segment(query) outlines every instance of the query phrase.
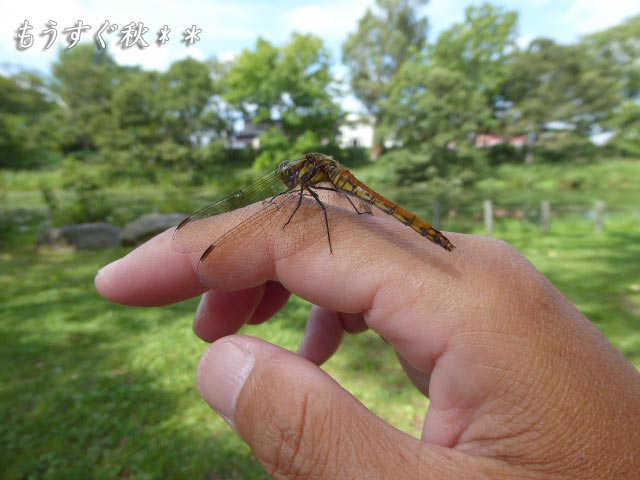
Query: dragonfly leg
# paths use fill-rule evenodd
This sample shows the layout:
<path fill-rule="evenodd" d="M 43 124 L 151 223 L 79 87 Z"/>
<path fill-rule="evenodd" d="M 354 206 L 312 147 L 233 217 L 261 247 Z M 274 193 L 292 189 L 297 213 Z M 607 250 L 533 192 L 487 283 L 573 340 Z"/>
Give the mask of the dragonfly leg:
<path fill-rule="evenodd" d="M 361 205 L 364 207 L 362 211 L 357 207 L 351 199 L 349 195 L 342 191 L 336 188 L 317 186 L 313 188 L 316 189 L 331 191 L 338 193 L 345 197 L 349 202 L 357 214 L 366 214 L 373 215 L 372 211 L 369 205 Z"/>
<path fill-rule="evenodd" d="M 326 230 L 327 232 L 327 237 L 329 244 L 330 249 L 330 253 L 332 253 L 332 246 L 329 227 L 327 210 L 326 207 L 319 197 L 317 193 L 310 188 L 308 186 L 307 189 L 322 209 L 324 214 Z"/>
<path fill-rule="evenodd" d="M 287 190 L 286 190 L 275 195 L 269 199 L 267 201 L 270 203 L 274 203 L 277 198 L 285 194 L 287 194 L 292 191 L 291 190 L 291 189 Z"/>
<path fill-rule="evenodd" d="M 357 214 L 361 215 L 362 214 L 366 214 L 373 215 L 373 213 L 370 206 L 367 205 L 362 211 L 357 208 L 359 207 L 356 206 L 348 195 L 345 195 L 345 196 L 352 206 L 357 213 Z"/>
<path fill-rule="evenodd" d="M 291 221 L 293 217 L 300 207 L 301 205 L 304 193 L 304 188 L 301 184 L 300 192 L 297 204 L 287 221 L 283 226 L 283 230 Z"/>

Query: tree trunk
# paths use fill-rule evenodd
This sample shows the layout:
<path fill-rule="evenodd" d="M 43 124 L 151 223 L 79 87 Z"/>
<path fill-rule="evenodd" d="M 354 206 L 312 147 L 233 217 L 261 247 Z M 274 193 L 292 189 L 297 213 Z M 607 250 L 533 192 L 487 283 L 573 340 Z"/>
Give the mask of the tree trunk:
<path fill-rule="evenodd" d="M 371 160 L 375 162 L 383 155 L 385 151 L 384 140 L 380 134 L 380 129 L 381 119 L 378 115 L 375 120 L 373 127 L 373 138 L 371 152 Z"/>
<path fill-rule="evenodd" d="M 530 132 L 527 137 L 525 162 L 527 165 L 531 165 L 535 163 L 535 143 L 536 133 Z"/>

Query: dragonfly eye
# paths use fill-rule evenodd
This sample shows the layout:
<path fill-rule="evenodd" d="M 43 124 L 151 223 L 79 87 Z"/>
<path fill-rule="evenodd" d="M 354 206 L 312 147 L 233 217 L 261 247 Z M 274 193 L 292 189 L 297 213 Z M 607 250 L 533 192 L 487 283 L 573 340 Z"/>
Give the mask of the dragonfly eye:
<path fill-rule="evenodd" d="M 280 163 L 278 168 L 280 180 L 289 188 L 293 188 L 297 183 L 295 170 L 291 161 L 286 160 Z"/>

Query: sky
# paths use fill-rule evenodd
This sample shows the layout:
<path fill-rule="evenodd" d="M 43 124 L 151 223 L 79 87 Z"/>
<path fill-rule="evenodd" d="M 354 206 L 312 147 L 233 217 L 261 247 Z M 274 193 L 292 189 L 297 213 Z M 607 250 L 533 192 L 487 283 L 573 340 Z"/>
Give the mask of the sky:
<path fill-rule="evenodd" d="M 375 0 L 274 0 L 260 2 L 256 0 L 185 0 L 161 4 L 156 0 L 131 1 L 119 0 L 20 0 L 0 0 L 0 70 L 8 71 L 7 64 L 48 72 L 59 51 L 68 45 L 64 29 L 74 25 L 80 20 L 93 28 L 82 34 L 81 41 L 92 42 L 94 34 L 108 21 L 122 29 L 126 24 L 142 22 L 149 31 L 142 37 L 150 45 L 145 48 L 123 48 L 117 44 L 121 38 L 118 31 L 103 35 L 108 50 L 120 64 L 139 65 L 147 69 L 165 70 L 172 62 L 189 56 L 201 60 L 217 57 L 223 59 L 232 58 L 244 49 L 253 48 L 257 37 L 262 37 L 277 45 L 285 44 L 293 31 L 313 33 L 321 37 L 333 55 L 338 76 L 345 70 L 340 66 L 341 46 L 348 34 L 356 29 L 359 20 Z M 640 14 L 640 2 L 636 0 L 493 0 L 492 4 L 519 12 L 519 44 L 524 45 L 537 36 L 550 37 L 562 43 L 575 42 L 580 36 L 618 24 L 626 18 Z M 483 2 L 474 0 L 431 0 L 424 9 L 430 23 L 428 38 L 434 41 L 438 34 L 463 18 L 465 7 Z M 17 49 L 16 32 L 26 19 L 32 27 L 33 43 L 31 48 Z M 44 50 L 49 37 L 40 35 L 51 19 L 57 23 L 58 36 L 52 47 Z M 194 26 L 201 30 L 200 40 L 190 46 L 181 41 L 183 32 Z M 161 46 L 156 43 L 157 34 L 165 25 L 171 30 L 168 42 Z"/>

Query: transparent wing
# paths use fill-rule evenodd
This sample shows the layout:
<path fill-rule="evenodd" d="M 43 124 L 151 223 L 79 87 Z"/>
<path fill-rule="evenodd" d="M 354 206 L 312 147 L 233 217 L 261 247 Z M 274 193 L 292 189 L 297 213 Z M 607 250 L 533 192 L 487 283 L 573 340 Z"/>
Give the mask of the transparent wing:
<path fill-rule="evenodd" d="M 280 195 L 287 191 L 287 187 L 281 182 L 277 169 L 259 178 L 237 192 L 196 212 L 184 220 L 176 229 L 173 239 L 173 248 L 178 251 L 186 253 L 204 250 L 210 246 L 220 235 L 215 223 L 203 221 L 208 218 L 242 208 L 259 201 Z"/>
<path fill-rule="evenodd" d="M 246 275 L 276 261 L 301 251 L 317 243 L 317 254 L 330 254 L 329 238 L 345 217 L 345 211 L 354 212 L 353 202 L 343 193 L 336 191 L 328 191 L 318 192 L 326 209 L 326 220 L 324 211 L 318 202 L 308 194 L 304 194 L 300 203 L 300 190 L 294 190 L 269 201 L 264 201 L 246 208 L 239 223 L 236 215 L 234 224 L 225 220 L 224 216 L 201 220 L 218 225 L 209 229 L 212 233 L 215 228 L 218 235 L 210 239 L 210 246 L 204 253 L 198 265 L 198 278 L 203 285 L 213 285 Z M 358 204 L 364 210 L 368 207 L 363 204 Z M 240 261 L 237 255 L 242 255 Z"/>

